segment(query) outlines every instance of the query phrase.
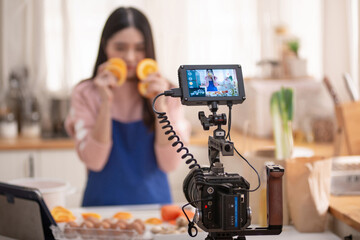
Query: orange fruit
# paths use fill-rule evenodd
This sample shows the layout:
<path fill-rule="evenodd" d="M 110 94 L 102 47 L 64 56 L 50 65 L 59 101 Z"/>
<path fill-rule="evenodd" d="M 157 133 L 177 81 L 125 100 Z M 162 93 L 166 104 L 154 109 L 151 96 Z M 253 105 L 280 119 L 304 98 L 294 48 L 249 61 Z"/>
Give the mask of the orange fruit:
<path fill-rule="evenodd" d="M 143 80 L 150 74 L 154 73 L 158 71 L 158 66 L 156 61 L 150 58 L 145 58 L 138 63 L 136 70 L 137 77 L 141 80 Z"/>
<path fill-rule="evenodd" d="M 138 90 L 141 95 L 145 97 L 147 97 L 147 92 L 148 84 L 146 83 L 139 82 L 138 85 Z"/>
<path fill-rule="evenodd" d="M 53 215 L 54 220 L 59 223 L 62 222 L 68 222 L 76 220 L 76 217 L 71 214 L 63 213 L 60 213 Z"/>
<path fill-rule="evenodd" d="M 151 94 L 147 92 L 148 87 L 148 83 L 139 82 L 138 85 L 138 90 L 141 95 L 147 98 L 152 98 L 156 96 L 156 93 Z"/>
<path fill-rule="evenodd" d="M 58 207 L 54 207 L 51 211 L 51 214 L 56 222 L 65 222 L 74 221 L 76 218 L 71 211 L 63 207 L 59 206 L 56 206 Z"/>
<path fill-rule="evenodd" d="M 126 220 L 132 218 L 132 214 L 128 212 L 118 212 L 114 214 L 113 218 Z"/>
<path fill-rule="evenodd" d="M 118 80 L 118 85 L 122 85 L 126 80 L 127 74 L 127 68 L 126 64 L 122 59 L 118 58 L 112 58 L 108 60 L 108 64 L 105 69 L 111 72 Z"/>
<path fill-rule="evenodd" d="M 84 219 L 86 219 L 90 217 L 92 217 L 96 218 L 100 220 L 101 219 L 101 215 L 97 214 L 98 213 L 89 212 L 87 213 L 83 213 L 81 214 Z"/>
<path fill-rule="evenodd" d="M 161 216 L 164 221 L 168 221 L 175 220 L 181 215 L 182 211 L 180 207 L 176 205 L 163 205 L 161 208 Z"/>
<path fill-rule="evenodd" d="M 157 225 L 162 224 L 162 220 L 158 218 L 150 218 L 145 221 L 146 224 L 150 224 Z"/>
<path fill-rule="evenodd" d="M 193 211 L 189 210 L 186 210 L 185 208 L 185 212 L 189 219 L 193 219 L 195 214 Z M 182 211 L 180 215 L 180 216 L 184 216 L 185 218 L 185 215 Z"/>

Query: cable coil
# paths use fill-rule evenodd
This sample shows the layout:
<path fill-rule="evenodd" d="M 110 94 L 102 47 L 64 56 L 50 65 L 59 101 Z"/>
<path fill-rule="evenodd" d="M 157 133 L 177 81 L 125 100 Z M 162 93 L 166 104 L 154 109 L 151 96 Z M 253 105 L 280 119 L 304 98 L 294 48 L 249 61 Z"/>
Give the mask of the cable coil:
<path fill-rule="evenodd" d="M 180 147 L 176 150 L 178 154 L 182 151 L 186 151 L 184 152 L 186 153 L 181 156 L 182 159 L 186 159 L 186 164 L 190 165 L 188 169 L 191 169 L 195 167 L 201 168 L 197 161 L 194 157 L 190 152 L 188 148 L 184 146 L 184 144 L 180 139 L 180 138 L 176 133 L 168 118 L 168 117 L 165 112 L 158 112 L 155 108 L 155 103 L 158 97 L 159 97 L 166 94 L 162 93 L 161 93 L 154 98 L 152 108 L 153 106 L 153 111 L 158 115 L 157 118 L 159 119 L 159 123 L 162 124 L 166 124 L 161 127 L 165 130 L 165 135 L 170 135 L 167 140 L 172 141 L 173 139 L 177 139 L 172 143 L 172 147 L 175 147 L 180 144 Z"/>

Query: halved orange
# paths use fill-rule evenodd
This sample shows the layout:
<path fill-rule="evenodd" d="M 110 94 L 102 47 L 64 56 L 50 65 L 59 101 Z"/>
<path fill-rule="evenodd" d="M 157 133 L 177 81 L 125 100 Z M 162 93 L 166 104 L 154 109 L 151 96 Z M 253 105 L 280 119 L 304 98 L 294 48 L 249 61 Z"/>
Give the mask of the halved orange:
<path fill-rule="evenodd" d="M 147 92 L 148 84 L 146 83 L 139 82 L 138 85 L 138 90 L 141 95 L 145 97 L 147 97 Z"/>
<path fill-rule="evenodd" d="M 150 218 L 145 221 L 146 225 L 147 224 L 157 225 L 162 224 L 162 220 L 158 218 L 152 217 L 154 218 Z"/>
<path fill-rule="evenodd" d="M 149 58 L 145 58 L 138 63 L 136 70 L 137 77 L 141 80 L 144 80 L 149 74 L 154 73 L 158 71 L 158 67 L 157 62 L 153 59 Z"/>
<path fill-rule="evenodd" d="M 128 212 L 118 212 L 114 214 L 113 218 L 126 220 L 132 218 L 132 214 Z"/>
<path fill-rule="evenodd" d="M 118 80 L 118 85 L 122 85 L 126 80 L 127 74 L 127 68 L 126 64 L 122 59 L 118 58 L 112 58 L 108 60 L 109 64 L 107 65 L 105 69 L 110 71 L 111 73 L 115 75 L 115 76 Z"/>
<path fill-rule="evenodd" d="M 61 206 L 57 206 L 55 207 L 51 210 L 51 214 L 54 214 L 60 212 L 71 213 L 72 215 L 71 211 Z"/>
<path fill-rule="evenodd" d="M 58 213 L 54 215 L 53 216 L 54 220 L 59 223 L 62 222 L 68 222 L 76 220 L 76 217 L 71 214 L 63 213 Z"/>
<path fill-rule="evenodd" d="M 58 207 L 54 207 L 51 211 L 51 214 L 56 222 L 67 222 L 76 220 L 76 218 L 71 211 L 63 207 L 59 206 L 56 206 Z"/>
<path fill-rule="evenodd" d="M 96 213 L 90 212 L 86 212 L 88 213 L 81 213 L 82 217 L 85 219 L 90 218 L 88 217 L 92 217 L 96 218 L 100 220 L 101 219 L 101 215 L 100 215 Z"/>

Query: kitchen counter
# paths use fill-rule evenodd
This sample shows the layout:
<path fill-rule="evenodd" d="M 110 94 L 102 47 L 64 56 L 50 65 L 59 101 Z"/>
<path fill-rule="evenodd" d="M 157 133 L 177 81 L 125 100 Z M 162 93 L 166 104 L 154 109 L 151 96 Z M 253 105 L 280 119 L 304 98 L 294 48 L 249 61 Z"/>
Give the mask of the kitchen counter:
<path fill-rule="evenodd" d="M 75 216 L 81 216 L 81 212 L 94 212 L 100 214 L 103 218 L 110 217 L 115 213 L 120 211 L 124 211 L 131 212 L 134 219 L 137 218 L 144 220 L 151 217 L 155 217 L 160 218 L 160 205 L 139 205 L 135 206 L 121 206 L 101 207 L 93 207 L 83 208 L 71 209 Z M 284 226 L 283 231 L 280 235 L 266 236 L 247 236 L 246 239 L 253 240 L 273 239 L 280 240 L 286 240 L 290 239 L 295 240 L 337 240 L 341 239 L 334 234 L 328 231 L 321 233 L 301 233 L 296 230 L 293 226 Z M 199 232 L 199 234 L 194 238 L 191 237 L 184 233 L 185 234 L 158 235 L 154 235 L 152 239 L 157 240 L 180 240 L 187 239 L 204 240 L 208 233 L 203 232 Z"/>
<path fill-rule="evenodd" d="M 274 142 L 272 138 L 262 138 L 251 136 L 244 136 L 238 129 L 234 128 L 231 131 L 231 138 L 234 143 L 236 148 L 241 152 L 249 151 L 253 151 L 269 146 L 274 146 Z M 295 142 L 295 146 L 308 148 L 313 150 L 316 155 L 327 157 L 332 157 L 334 153 L 334 147 L 333 143 L 299 143 Z M 204 131 L 201 129 L 200 131 L 196 131 L 192 133 L 190 141 L 190 145 L 203 146 L 207 147 L 208 141 L 208 136 L 212 135 L 212 131 Z"/>
<path fill-rule="evenodd" d="M 329 211 L 334 217 L 352 227 L 358 231 L 360 231 L 360 196 L 332 196 L 331 198 Z M 60 150 L 63 149 L 74 149 L 75 145 L 73 140 L 68 138 L 60 139 L 33 139 L 19 138 L 15 140 L 10 140 L 0 139 L 0 151 L 13 150 L 29 150 L 56 149 Z M 266 146 L 273 146 L 274 144 L 272 139 L 268 139 L 252 137 L 244 137 L 239 130 L 232 129 L 231 134 L 232 139 L 239 151 L 243 152 L 249 149 L 253 151 Z M 320 155 L 330 157 L 333 155 L 333 144 L 313 144 L 303 143 L 294 145 L 304 147 L 312 149 L 316 155 Z M 189 145 L 207 147 L 208 137 L 213 131 L 204 131 L 200 130 L 192 134 Z M 250 147 L 246 147 L 244 143 L 252 145 Z"/>
<path fill-rule="evenodd" d="M 359 232 L 360 232 L 360 196 L 332 196 L 331 195 L 329 212 L 337 219 L 345 223 L 353 228 Z"/>
<path fill-rule="evenodd" d="M 58 149 L 74 149 L 75 145 L 74 141 L 72 139 L 68 138 L 51 139 L 35 138 L 26 138 L 18 137 L 20 138 L 12 139 L 0 139 L 0 151 L 9 150 L 25 150 Z"/>
<path fill-rule="evenodd" d="M 36 138 L 32 139 L 19 137 L 19 138 L 9 140 L 7 139 L 0 139 L 0 151 L 11 150 L 26 150 L 59 149 L 75 149 L 75 144 L 73 139 L 67 138 L 50 139 Z M 251 150 L 255 150 L 265 146 L 271 146 L 275 144 L 272 139 L 259 138 L 253 137 L 246 137 L 238 130 L 234 128 L 231 131 L 232 140 L 235 144 L 239 151 L 243 152 L 250 149 L 246 149 L 242 146 L 251 143 Z M 313 149 L 316 155 L 331 156 L 333 155 L 333 144 L 313 144 L 303 143 L 301 144 L 296 144 L 296 146 L 306 147 Z M 212 135 L 212 131 L 206 131 L 200 130 L 192 133 L 190 140 L 190 145 L 197 146 L 202 146 L 206 147 L 208 143 L 208 136 Z"/>

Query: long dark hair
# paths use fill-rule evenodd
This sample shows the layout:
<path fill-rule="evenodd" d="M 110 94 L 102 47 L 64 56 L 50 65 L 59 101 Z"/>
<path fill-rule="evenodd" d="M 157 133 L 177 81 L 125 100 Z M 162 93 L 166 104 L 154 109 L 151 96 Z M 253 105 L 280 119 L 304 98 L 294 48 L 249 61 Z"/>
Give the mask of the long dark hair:
<path fill-rule="evenodd" d="M 119 31 L 128 27 L 134 27 L 140 31 L 143 34 L 145 43 L 145 57 L 148 58 L 156 59 L 155 56 L 154 44 L 152 34 L 151 27 L 145 15 L 138 10 L 134 8 L 128 8 L 120 7 L 112 12 L 106 22 L 102 32 L 98 54 L 96 62 L 93 70 L 92 79 L 94 79 L 97 73 L 98 66 L 107 61 L 108 59 L 105 52 L 105 48 L 108 41 L 113 35 Z M 143 120 L 145 124 L 149 129 L 153 130 L 155 122 L 155 117 L 153 112 L 151 103 L 148 99 L 143 97 Z"/>

